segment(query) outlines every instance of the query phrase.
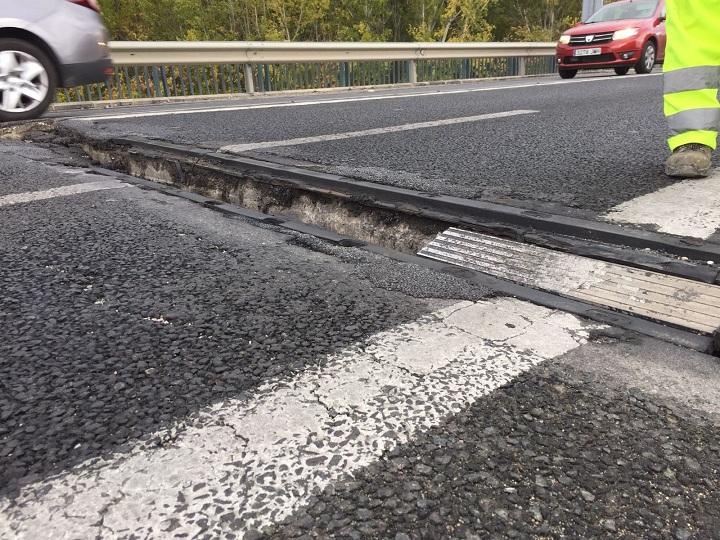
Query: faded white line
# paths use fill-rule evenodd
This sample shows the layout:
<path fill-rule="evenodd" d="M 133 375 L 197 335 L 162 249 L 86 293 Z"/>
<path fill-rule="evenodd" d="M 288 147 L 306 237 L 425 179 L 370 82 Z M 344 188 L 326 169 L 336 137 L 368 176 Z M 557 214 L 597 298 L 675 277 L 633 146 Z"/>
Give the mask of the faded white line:
<path fill-rule="evenodd" d="M 374 336 L 327 359 L 323 367 L 312 368 L 291 379 L 268 381 L 249 398 L 224 401 L 186 420 L 187 429 L 157 434 L 162 443 L 90 462 L 50 480 L 26 486 L 16 500 L 0 500 L 0 528 L 16 539 L 44 538 L 50 530 L 55 538 L 195 536 L 221 537 L 227 532 L 241 535 L 279 522 L 305 505 L 313 494 L 377 460 L 384 452 L 441 422 L 544 360 L 558 356 L 585 343 L 590 327 L 573 316 L 511 299 L 474 303 L 464 302 Z"/>
<path fill-rule="evenodd" d="M 460 124 L 524 115 L 536 114 L 540 111 L 528 110 L 515 110 L 503 112 L 440 120 L 415 123 L 356 131 L 298 138 L 293 139 L 230 145 L 224 146 L 220 150 L 224 152 L 235 153 L 240 153 L 253 150 L 309 144 L 313 143 L 387 134 L 421 129 Z"/>
<path fill-rule="evenodd" d="M 49 199 L 68 196 L 97 191 L 130 187 L 130 185 L 116 180 L 104 180 L 100 181 L 76 184 L 54 188 L 42 191 L 28 192 L 7 195 L 0 197 L 0 207 L 20 204 Z"/>
<path fill-rule="evenodd" d="M 676 235 L 707 239 L 720 228 L 720 170 L 716 170 L 709 178 L 681 181 L 652 193 L 630 200 L 611 209 L 604 217 L 607 221 L 619 223 L 654 226 L 659 232 Z"/>
<path fill-rule="evenodd" d="M 268 103 L 253 105 L 180 109 L 139 113 L 132 113 L 98 116 L 91 116 L 71 119 L 87 122 L 152 117 L 240 111 L 250 110 L 313 106 L 317 105 L 360 102 L 425 97 L 500 91 L 572 84 L 583 84 L 624 80 L 640 77 L 646 77 L 661 76 L 661 74 L 637 75 L 621 77 L 582 79 L 570 81 L 557 81 L 546 83 L 534 83 L 485 88 L 472 88 L 453 90 L 440 90 L 425 92 L 417 92 L 398 94 L 388 94 L 373 96 L 327 99 L 273 103 Z"/>

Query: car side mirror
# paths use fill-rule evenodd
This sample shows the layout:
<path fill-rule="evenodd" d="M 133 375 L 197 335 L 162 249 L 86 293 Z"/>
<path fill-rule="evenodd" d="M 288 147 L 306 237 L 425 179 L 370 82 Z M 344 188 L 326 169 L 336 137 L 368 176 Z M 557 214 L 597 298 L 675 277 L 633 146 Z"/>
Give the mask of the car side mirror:
<path fill-rule="evenodd" d="M 663 14 L 663 15 L 658 16 L 657 23 L 658 24 L 660 24 L 666 21 L 666 15 Z"/>

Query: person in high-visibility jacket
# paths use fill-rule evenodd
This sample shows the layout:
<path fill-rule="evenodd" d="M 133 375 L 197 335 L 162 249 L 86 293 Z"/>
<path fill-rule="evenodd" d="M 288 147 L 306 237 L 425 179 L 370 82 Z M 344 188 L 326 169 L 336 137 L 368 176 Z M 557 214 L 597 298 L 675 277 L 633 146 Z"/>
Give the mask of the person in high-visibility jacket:
<path fill-rule="evenodd" d="M 707 177 L 712 166 L 712 153 L 717 147 L 718 131 L 720 127 L 720 103 L 718 95 L 720 87 L 720 0 L 667 0 L 667 45 L 664 67 L 665 86 L 664 109 L 670 129 L 669 145 L 672 152 L 666 163 L 666 171 L 669 176 L 685 178 Z"/>

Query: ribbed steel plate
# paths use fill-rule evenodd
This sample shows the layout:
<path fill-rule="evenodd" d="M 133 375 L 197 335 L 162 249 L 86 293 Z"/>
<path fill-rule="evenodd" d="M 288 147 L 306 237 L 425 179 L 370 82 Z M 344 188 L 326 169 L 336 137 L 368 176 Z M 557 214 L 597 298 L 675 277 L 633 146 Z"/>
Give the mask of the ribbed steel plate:
<path fill-rule="evenodd" d="M 634 314 L 711 335 L 720 327 L 720 287 L 657 273 L 591 259 L 477 233 L 452 228 L 440 234 L 429 244 L 419 252 L 420 256 L 452 264 L 567 297 Z"/>

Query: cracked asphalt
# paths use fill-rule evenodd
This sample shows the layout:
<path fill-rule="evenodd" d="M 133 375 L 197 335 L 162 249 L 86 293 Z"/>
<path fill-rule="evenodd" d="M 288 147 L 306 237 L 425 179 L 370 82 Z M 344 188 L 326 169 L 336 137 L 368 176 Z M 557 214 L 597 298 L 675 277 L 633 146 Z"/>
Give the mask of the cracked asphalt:
<path fill-rule="evenodd" d="M 508 298 L 429 269 L 225 215 L 187 201 L 88 172 L 84 156 L 55 146 L 0 141 L 0 196 L 102 181 L 118 183 L 110 189 L 0 206 L 0 318 L 5 337 L 0 344 L 0 538 L 396 538 L 567 538 L 580 537 L 717 538 L 720 525 L 718 493 L 720 398 L 717 359 Z"/>
<path fill-rule="evenodd" d="M 212 229 L 228 228 L 227 221 L 184 202 L 132 189 L 133 194 L 103 192 L 4 208 L 0 247 L 3 253 L 1 313 L 5 338 L 0 348 L 3 401 L 0 411 L 0 453 L 6 461 L 0 473 L 0 492 L 12 492 L 24 478 L 48 474 L 139 438 L 167 422 L 224 397 L 249 390 L 269 376 L 294 372 L 363 337 L 426 311 L 426 301 L 374 286 L 378 270 L 371 255 L 347 255 L 351 264 L 293 245 L 297 238 L 235 222 L 232 237 L 243 239 L 229 244 Z M 26 146 L 9 145 L 11 153 L 3 153 L 3 170 L 25 169 L 23 175 L 33 176 L 30 189 L 45 189 L 59 185 L 99 179 L 95 176 L 22 158 Z M 429 285 L 430 297 L 446 294 L 480 298 L 487 292 L 461 284 Z M 424 296 L 422 270 L 408 269 L 406 277 L 393 277 L 418 296 Z M 407 269 L 382 261 L 383 280 Z M 184 215 L 184 223 L 167 217 L 167 213 Z M 43 149 L 38 155 L 52 160 L 55 154 Z M 14 192 L 19 185 L 10 183 L 3 189 Z"/>

